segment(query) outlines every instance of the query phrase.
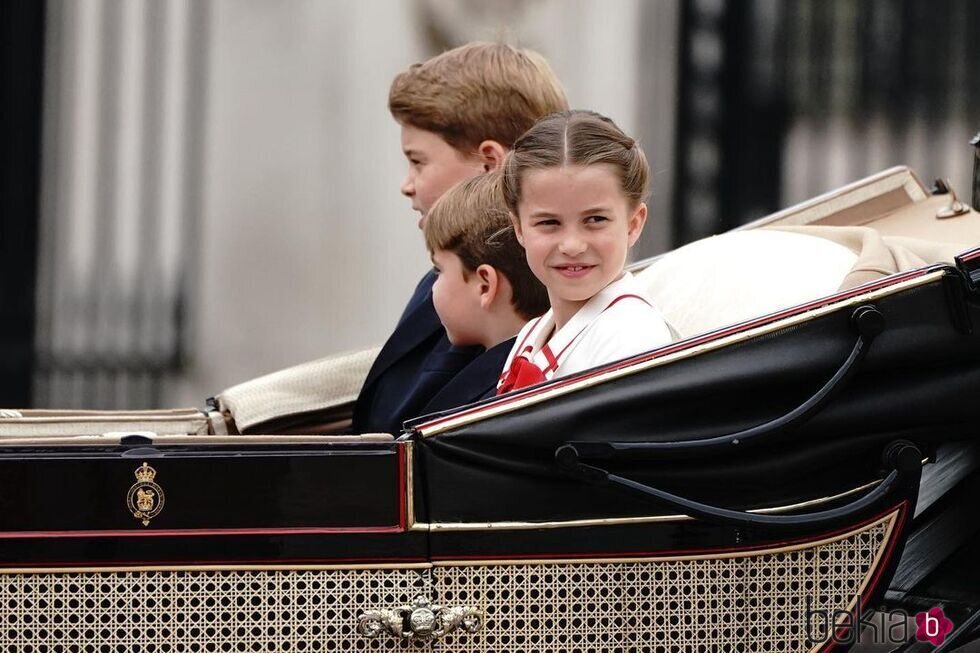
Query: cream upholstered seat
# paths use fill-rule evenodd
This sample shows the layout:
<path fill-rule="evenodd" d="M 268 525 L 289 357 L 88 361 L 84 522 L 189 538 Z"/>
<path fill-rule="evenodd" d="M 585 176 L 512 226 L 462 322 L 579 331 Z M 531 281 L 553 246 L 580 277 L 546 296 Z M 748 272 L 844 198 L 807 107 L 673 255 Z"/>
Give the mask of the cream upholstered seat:
<path fill-rule="evenodd" d="M 660 257 L 636 276 L 679 337 L 685 338 L 835 293 L 859 257 L 851 249 L 822 237 L 769 229 L 759 230 L 732 232 L 694 242 Z"/>
<path fill-rule="evenodd" d="M 34 438 L 105 438 L 107 442 L 132 434 L 146 435 L 161 443 L 167 438 L 190 436 L 219 436 L 231 433 L 320 433 L 327 434 L 340 432 L 350 408 L 380 348 L 374 347 L 324 358 L 275 372 L 232 387 L 218 395 L 218 409 L 208 413 L 195 409 L 136 411 L 34 410 L 0 410 L 0 439 L 5 443 Z M 330 436 L 334 442 L 342 440 L 354 442 L 390 440 L 389 434 L 380 439 L 374 435 L 362 434 L 358 436 Z M 295 421 L 300 425 L 296 430 L 290 428 Z"/>
<path fill-rule="evenodd" d="M 143 433 L 166 436 L 205 435 L 209 433 L 208 417 L 201 411 L 191 408 L 181 409 L 116 411 L 84 410 L 0 410 L 0 439 L 42 437 L 77 437 L 100 436 L 107 434 L 124 434 Z"/>
<path fill-rule="evenodd" d="M 348 407 L 354 402 L 380 347 L 373 347 L 327 357 L 281 370 L 240 384 L 225 390 L 216 397 L 220 412 L 233 418 L 235 427 L 242 432 L 261 432 L 263 426 L 279 433 L 284 421 L 292 416 L 316 418 L 311 420 L 299 419 L 305 423 L 318 422 L 318 432 L 326 423 L 335 427 L 342 426 L 346 420 Z"/>

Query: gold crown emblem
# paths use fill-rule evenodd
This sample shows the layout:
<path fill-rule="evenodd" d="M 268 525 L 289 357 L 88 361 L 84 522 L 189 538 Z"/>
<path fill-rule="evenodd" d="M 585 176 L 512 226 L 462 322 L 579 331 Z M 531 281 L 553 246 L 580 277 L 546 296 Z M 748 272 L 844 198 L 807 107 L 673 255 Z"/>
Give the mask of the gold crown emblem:
<path fill-rule="evenodd" d="M 148 463 L 144 462 L 141 467 L 137 468 L 134 473 L 138 482 L 144 483 L 145 482 L 152 482 L 156 475 L 156 470 L 148 465 Z"/>

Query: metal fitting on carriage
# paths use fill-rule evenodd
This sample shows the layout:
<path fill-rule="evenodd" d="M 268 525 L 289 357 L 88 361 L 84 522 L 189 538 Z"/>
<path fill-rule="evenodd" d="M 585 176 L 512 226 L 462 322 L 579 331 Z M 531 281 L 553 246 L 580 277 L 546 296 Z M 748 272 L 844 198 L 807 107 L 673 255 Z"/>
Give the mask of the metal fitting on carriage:
<path fill-rule="evenodd" d="M 403 640 L 424 642 L 441 638 L 459 629 L 471 634 L 478 632 L 483 626 L 483 614 L 475 608 L 463 606 L 451 607 L 433 605 L 429 599 L 423 596 L 415 597 L 412 605 L 405 605 L 392 609 L 368 610 L 359 617 L 357 629 L 360 634 L 369 639 L 376 639 L 385 633 Z"/>

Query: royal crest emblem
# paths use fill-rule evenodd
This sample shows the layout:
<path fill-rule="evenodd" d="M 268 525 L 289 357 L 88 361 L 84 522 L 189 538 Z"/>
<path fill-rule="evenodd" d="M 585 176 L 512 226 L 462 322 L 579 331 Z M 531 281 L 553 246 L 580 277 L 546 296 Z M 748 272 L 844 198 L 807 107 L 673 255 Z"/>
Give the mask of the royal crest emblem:
<path fill-rule="evenodd" d="M 134 517 L 141 520 L 144 526 L 149 526 L 150 520 L 161 512 L 164 506 L 165 496 L 162 488 L 155 482 L 156 470 L 145 462 L 134 471 L 137 481 L 130 487 L 127 497 L 127 506 Z"/>

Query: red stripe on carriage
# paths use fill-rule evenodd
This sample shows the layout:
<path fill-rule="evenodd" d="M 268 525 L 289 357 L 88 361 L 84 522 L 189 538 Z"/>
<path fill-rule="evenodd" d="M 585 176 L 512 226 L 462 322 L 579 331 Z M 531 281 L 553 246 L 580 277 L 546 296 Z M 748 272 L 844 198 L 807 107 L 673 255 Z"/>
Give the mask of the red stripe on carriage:
<path fill-rule="evenodd" d="M 222 528 L 139 530 L 106 530 L 20 531 L 0 532 L 0 539 L 63 538 L 108 537 L 149 537 L 214 536 L 267 535 L 351 534 L 401 533 L 405 530 L 401 525 L 388 526 L 346 527 L 301 527 L 279 528 Z"/>
<path fill-rule="evenodd" d="M 397 498 L 399 509 L 399 530 L 404 531 L 407 525 L 407 499 L 409 490 L 407 487 L 407 474 L 406 472 L 407 458 L 405 447 L 410 445 L 397 446 L 398 474 L 398 498 Z"/>
<path fill-rule="evenodd" d="M 971 250 L 963 254 L 958 257 L 961 261 L 969 261 L 980 258 L 980 248 L 976 248 L 978 249 Z"/>
<path fill-rule="evenodd" d="M 107 567 L 118 568 L 132 567 L 138 569 L 142 567 L 203 567 L 208 568 L 230 566 L 238 567 L 267 564 L 273 566 L 295 565 L 300 566 L 313 566 L 414 564 L 429 562 L 423 557 L 351 557 L 349 558 L 284 558 L 262 559 L 206 560 L 160 560 L 148 562 L 144 560 L 106 561 L 94 561 L 90 559 L 81 562 L 63 561 L 49 562 L 51 561 L 39 562 L 31 561 L 28 566 L 21 562 L 0 564 L 0 569 L 12 569 L 17 570 L 27 566 L 31 569 L 67 568 L 78 569 L 84 574 L 93 568 L 98 569 Z"/>

